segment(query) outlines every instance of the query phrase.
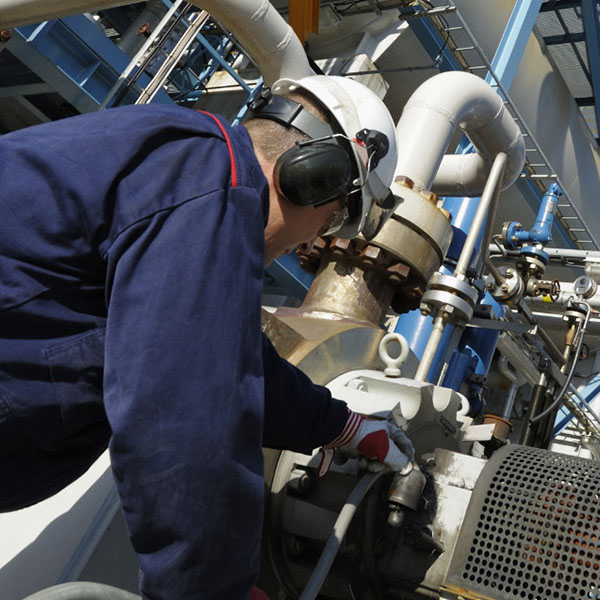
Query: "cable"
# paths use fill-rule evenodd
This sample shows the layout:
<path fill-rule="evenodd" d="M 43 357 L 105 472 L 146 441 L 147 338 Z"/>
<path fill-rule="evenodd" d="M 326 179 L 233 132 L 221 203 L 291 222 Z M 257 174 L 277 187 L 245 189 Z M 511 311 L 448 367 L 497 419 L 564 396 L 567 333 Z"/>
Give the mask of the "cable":
<path fill-rule="evenodd" d="M 140 596 L 114 587 L 102 584 L 89 582 L 72 582 L 58 585 L 42 590 L 31 595 L 23 600 L 141 600 Z"/>
<path fill-rule="evenodd" d="M 566 379 L 562 387 L 558 393 L 554 401 L 541 413 L 530 419 L 530 423 L 533 424 L 539 421 L 550 414 L 560 403 L 568 388 L 572 380 L 576 366 L 581 352 L 584 336 L 591 312 L 591 306 L 583 301 L 581 304 L 586 307 L 586 314 L 583 320 L 579 322 L 579 326 L 575 337 L 577 340 L 575 353 L 574 353 L 571 367 Z"/>
<path fill-rule="evenodd" d="M 299 600 L 314 600 L 319 592 L 335 558 L 354 515 L 359 505 L 375 482 L 383 475 L 389 473 L 388 468 L 376 473 L 366 473 L 353 489 L 341 511 L 313 572 L 301 595 Z"/>

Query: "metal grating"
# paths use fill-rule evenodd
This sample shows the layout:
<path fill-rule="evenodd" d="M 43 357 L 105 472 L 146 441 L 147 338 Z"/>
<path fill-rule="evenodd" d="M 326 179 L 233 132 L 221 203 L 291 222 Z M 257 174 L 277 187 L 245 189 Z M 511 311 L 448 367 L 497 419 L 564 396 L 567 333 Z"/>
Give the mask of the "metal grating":
<path fill-rule="evenodd" d="M 449 592 L 459 589 L 471 591 L 486 598 L 502 600 L 568 600 L 587 599 L 600 600 L 600 463 L 525 446 L 509 445 L 495 453 L 484 469 L 471 498 L 444 588 Z"/>
<path fill-rule="evenodd" d="M 595 111 L 594 107 L 581 107 L 580 110 L 589 126 L 593 134 L 596 138 L 600 137 L 600 133 L 596 119 Z"/>
<path fill-rule="evenodd" d="M 550 54 L 560 71 L 574 98 L 584 97 L 588 97 L 593 95 L 592 87 L 589 78 L 589 72 L 585 42 L 578 42 L 576 43 L 560 44 L 549 47 Z"/>
<path fill-rule="evenodd" d="M 580 109 L 594 137 L 598 138 L 598 126 L 595 113 L 595 101 L 587 53 L 584 31 L 584 26 L 581 6 L 571 6 L 554 2 L 547 2 L 542 5 L 542 9 L 536 21 L 536 29 L 548 45 L 548 50 L 573 96 L 577 100 L 591 100 L 592 108 Z"/>

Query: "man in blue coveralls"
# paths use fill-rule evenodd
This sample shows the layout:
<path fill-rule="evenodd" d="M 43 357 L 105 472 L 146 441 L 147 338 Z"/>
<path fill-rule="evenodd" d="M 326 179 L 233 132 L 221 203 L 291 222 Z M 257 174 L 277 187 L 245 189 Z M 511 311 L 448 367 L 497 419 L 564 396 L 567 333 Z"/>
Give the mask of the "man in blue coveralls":
<path fill-rule="evenodd" d="M 0 207 L 0 510 L 7 511 L 31 505 L 55 493 L 85 472 L 107 445 L 131 540 L 140 563 L 140 590 L 147 599 L 246 599 L 257 576 L 263 504 L 262 446 L 307 452 L 324 445 L 322 471 L 326 471 L 334 446 L 384 462 L 396 470 L 409 468 L 413 447 L 401 431 L 385 421 L 365 420 L 278 356 L 261 332 L 260 311 L 264 264 L 326 231 L 347 237 L 378 228 L 390 213 L 389 191 L 395 159 L 393 123 L 382 103 L 358 83 L 317 76 L 296 82 L 282 81 L 255 102 L 247 127 L 230 127 L 220 117 L 187 109 L 156 105 L 127 107 L 83 115 L 14 132 L 0 137 L 0 178 L 4 184 Z"/>

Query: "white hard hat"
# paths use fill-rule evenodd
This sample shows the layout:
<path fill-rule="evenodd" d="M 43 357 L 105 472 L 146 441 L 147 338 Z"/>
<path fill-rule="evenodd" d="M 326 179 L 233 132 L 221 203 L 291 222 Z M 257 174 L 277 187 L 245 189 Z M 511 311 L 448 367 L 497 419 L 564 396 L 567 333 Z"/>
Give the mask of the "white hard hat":
<path fill-rule="evenodd" d="M 387 139 L 389 146 L 387 153 L 380 159 L 374 168 L 368 169 L 368 155 L 357 142 L 351 144 L 360 179 L 361 199 L 359 212 L 349 219 L 335 235 L 339 237 L 351 238 L 361 233 L 368 239 L 374 237 L 397 206 L 397 202 L 391 193 L 390 188 L 394 175 L 397 159 L 395 126 L 389 111 L 377 95 L 365 86 L 351 79 L 337 76 L 314 75 L 297 80 L 280 79 L 272 86 L 272 93 L 279 95 L 284 95 L 297 90 L 305 90 L 313 95 L 333 116 L 347 137 L 354 141 L 361 130 L 374 130 L 383 134 Z"/>

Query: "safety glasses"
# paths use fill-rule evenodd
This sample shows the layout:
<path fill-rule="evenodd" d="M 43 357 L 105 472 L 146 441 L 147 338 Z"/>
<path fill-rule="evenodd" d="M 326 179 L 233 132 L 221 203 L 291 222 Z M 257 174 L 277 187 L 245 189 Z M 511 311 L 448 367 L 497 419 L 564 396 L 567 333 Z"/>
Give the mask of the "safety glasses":
<path fill-rule="evenodd" d="M 343 208 L 337 211 L 333 212 L 328 221 L 321 229 L 318 234 L 320 236 L 324 236 L 331 235 L 335 233 L 340 230 L 342 226 L 346 223 L 349 218 L 349 211 L 347 207 L 343 205 Z"/>

